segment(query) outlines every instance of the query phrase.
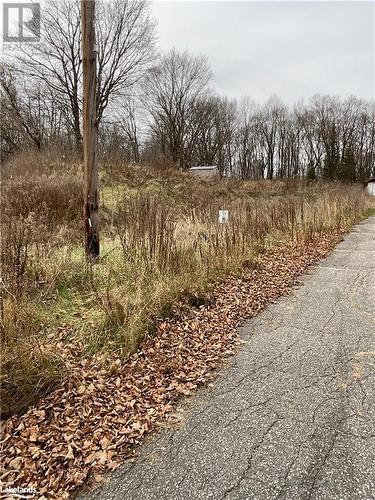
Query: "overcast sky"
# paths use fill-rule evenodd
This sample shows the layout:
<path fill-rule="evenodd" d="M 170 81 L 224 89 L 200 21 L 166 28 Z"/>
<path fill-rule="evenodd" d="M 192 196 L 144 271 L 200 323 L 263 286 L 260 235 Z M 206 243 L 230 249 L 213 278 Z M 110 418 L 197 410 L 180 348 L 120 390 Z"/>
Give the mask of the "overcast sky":
<path fill-rule="evenodd" d="M 374 35 L 375 17 L 375 1 L 335 1 L 331 2 L 303 1 L 155 1 L 152 6 L 153 13 L 158 23 L 159 45 L 163 51 L 173 47 L 207 55 L 214 74 L 214 84 L 219 93 L 235 97 L 247 95 L 259 102 L 264 102 L 271 94 L 277 94 L 289 103 L 311 96 L 316 93 L 326 93 L 344 96 L 353 95 L 368 99 L 375 99 L 375 39 Z"/>

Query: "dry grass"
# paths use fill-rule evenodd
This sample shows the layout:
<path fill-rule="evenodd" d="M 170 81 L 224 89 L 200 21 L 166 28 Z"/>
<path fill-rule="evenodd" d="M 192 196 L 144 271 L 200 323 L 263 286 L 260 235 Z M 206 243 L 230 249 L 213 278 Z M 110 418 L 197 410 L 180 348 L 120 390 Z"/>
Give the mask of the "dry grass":
<path fill-rule="evenodd" d="M 243 266 L 256 266 L 258 255 L 267 248 L 290 240 L 303 245 L 317 233 L 347 228 L 366 214 L 371 202 L 360 186 L 284 181 L 239 182 L 234 180 L 208 181 L 165 169 L 155 172 L 144 168 L 115 165 L 102 165 L 102 256 L 98 264 L 91 266 L 86 263 L 81 246 L 81 182 L 78 163 L 68 163 L 51 158 L 36 157 L 14 161 L 4 174 L 1 229 L 2 239 L 1 333 L 3 348 L 1 375 L 2 414 L 7 415 L 22 410 L 67 374 L 72 360 L 102 352 L 126 358 L 134 350 L 147 332 L 152 332 L 158 318 L 174 314 L 176 301 L 183 298 L 195 304 L 201 301 L 212 283 L 231 273 L 238 273 Z M 218 224 L 218 210 L 226 208 L 230 213 L 230 223 Z"/>
<path fill-rule="evenodd" d="M 247 318 L 255 316 L 271 301 L 290 291 L 303 271 L 322 257 L 339 241 L 341 232 L 320 233 L 306 246 L 287 244 L 269 249 L 259 256 L 259 263 L 256 269 L 245 268 L 238 277 L 228 276 L 210 290 L 210 303 L 193 307 L 181 304 L 178 316 L 160 321 L 154 335 L 147 338 L 141 343 L 137 352 L 126 360 L 107 355 L 103 364 L 103 355 L 77 361 L 66 378 L 57 388 L 22 415 L 15 415 L 2 423 L 2 444 L 1 455 L 3 488 L 27 485 L 34 486 L 42 498 L 67 498 L 81 484 L 101 482 L 106 471 L 116 469 L 125 457 L 134 457 L 137 447 L 149 432 L 168 423 L 168 414 L 175 423 L 175 415 L 171 414 L 180 395 L 188 395 L 214 377 L 214 370 L 222 365 L 222 360 L 239 348 L 237 327 Z"/>

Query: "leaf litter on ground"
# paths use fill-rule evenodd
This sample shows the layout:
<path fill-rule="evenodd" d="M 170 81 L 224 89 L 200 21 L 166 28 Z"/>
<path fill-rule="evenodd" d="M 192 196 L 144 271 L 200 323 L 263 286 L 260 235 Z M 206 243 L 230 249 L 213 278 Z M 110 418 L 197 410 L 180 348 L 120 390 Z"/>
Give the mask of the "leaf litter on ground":
<path fill-rule="evenodd" d="M 179 397 L 188 395 L 213 378 L 215 371 L 227 356 L 233 354 L 240 344 L 237 328 L 247 319 L 256 315 L 278 297 L 289 292 L 298 282 L 298 277 L 310 266 L 328 254 L 341 238 L 342 232 L 318 234 L 305 245 L 287 245 L 275 247 L 260 255 L 256 268 L 245 267 L 241 276 L 230 276 L 213 287 L 207 304 L 196 307 L 182 307 L 177 316 L 160 321 L 154 335 L 145 339 L 135 354 L 126 361 L 115 359 L 105 367 L 95 357 L 81 360 L 71 367 L 70 376 L 53 391 L 22 415 L 15 415 L 2 423 L 1 470 L 1 485 L 3 489 L 7 487 L 33 487 L 37 491 L 35 499 L 66 499 L 80 486 L 89 481 L 93 484 L 102 482 L 104 473 L 116 469 L 126 458 L 133 458 L 137 447 L 148 433 L 164 424 L 172 413 Z"/>

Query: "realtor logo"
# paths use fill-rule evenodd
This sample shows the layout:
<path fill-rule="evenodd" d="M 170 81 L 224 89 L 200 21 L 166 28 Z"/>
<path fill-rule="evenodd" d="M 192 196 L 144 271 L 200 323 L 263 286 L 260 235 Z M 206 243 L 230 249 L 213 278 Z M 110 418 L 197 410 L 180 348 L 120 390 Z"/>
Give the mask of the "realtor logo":
<path fill-rule="evenodd" d="M 38 42 L 40 39 L 40 3 L 3 3 L 3 42 L 15 42 L 19 43 L 28 42 Z"/>

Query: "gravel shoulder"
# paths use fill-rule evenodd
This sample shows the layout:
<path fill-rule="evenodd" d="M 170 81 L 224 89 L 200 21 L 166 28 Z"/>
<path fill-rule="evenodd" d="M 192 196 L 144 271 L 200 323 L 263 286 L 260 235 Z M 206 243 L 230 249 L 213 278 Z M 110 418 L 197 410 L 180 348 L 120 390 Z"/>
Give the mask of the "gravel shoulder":
<path fill-rule="evenodd" d="M 351 231 L 329 257 L 304 276 L 301 287 L 295 288 L 292 294 L 281 298 L 241 328 L 243 346 L 227 368 L 221 371 L 212 388 L 206 389 L 179 407 L 180 424 L 159 433 L 143 446 L 136 461 L 127 463 L 118 469 L 104 486 L 90 494 L 80 494 L 80 499 L 127 500 L 196 500 L 201 499 L 308 500 L 369 500 L 374 497 L 375 483 L 375 217 L 371 217 Z"/>

